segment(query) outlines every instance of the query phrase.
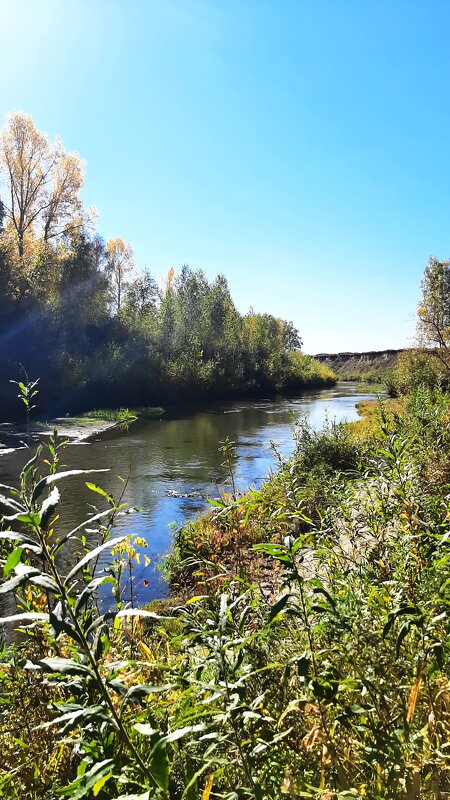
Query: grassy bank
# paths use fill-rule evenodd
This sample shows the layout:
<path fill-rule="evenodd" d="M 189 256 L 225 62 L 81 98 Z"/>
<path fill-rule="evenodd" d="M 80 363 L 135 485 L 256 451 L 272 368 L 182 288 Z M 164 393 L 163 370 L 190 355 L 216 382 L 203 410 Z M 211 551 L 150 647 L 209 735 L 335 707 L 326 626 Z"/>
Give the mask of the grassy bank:
<path fill-rule="evenodd" d="M 363 383 L 372 386 L 376 385 L 386 387 L 386 384 L 390 382 L 392 375 L 392 369 L 380 368 L 374 368 L 365 372 L 357 371 L 339 370 L 337 374 L 338 380 L 357 383 Z"/>
<path fill-rule="evenodd" d="M 84 423 L 103 421 L 108 422 L 130 422 L 139 419 L 160 419 L 165 413 L 165 409 L 158 407 L 140 407 L 130 409 L 126 408 L 114 409 L 97 409 L 92 411 L 88 411 L 77 417 L 64 417 L 65 422 Z"/>
<path fill-rule="evenodd" d="M 223 587 L 233 587 L 237 608 L 258 608 L 258 624 L 250 613 L 241 676 L 252 661 L 254 641 L 264 641 L 265 663 L 275 663 L 276 688 L 261 676 L 252 696 L 264 693 L 275 731 L 287 717 L 289 732 L 268 759 L 274 771 L 284 775 L 284 791 L 292 797 L 309 796 L 392 798 L 439 797 L 450 788 L 450 777 L 445 746 L 450 734 L 448 607 L 448 496 L 450 472 L 449 397 L 420 388 L 409 398 L 359 404 L 361 421 L 315 434 L 305 428 L 298 430 L 295 455 L 260 489 L 236 498 L 228 496 L 206 517 L 180 530 L 171 564 L 174 586 L 186 594 L 223 596 Z M 230 613 L 229 648 L 233 650 L 233 624 L 237 635 L 237 614 Z M 270 797 L 278 796 L 270 778 L 265 774 L 264 789 Z M 241 575 L 248 583 L 237 589 L 232 577 Z M 251 690 L 244 701 L 251 705 Z"/>
<path fill-rule="evenodd" d="M 174 596 L 140 615 L 127 609 L 122 580 L 136 557 L 134 540 L 115 543 L 116 559 L 106 575 L 97 569 L 97 551 L 87 552 L 81 538 L 77 586 L 70 575 L 62 580 L 50 552 L 48 569 L 26 575 L 19 565 L 29 563 L 26 539 L 5 538 L 4 582 L 15 581 L 17 613 L 41 615 L 51 609 L 51 617 L 21 619 L 34 626 L 12 652 L 5 653 L 1 673 L 0 752 L 0 790 L 6 798 L 98 797 L 102 800 L 263 799 L 365 797 L 374 800 L 437 800 L 450 791 L 450 724 L 449 569 L 450 397 L 420 386 L 410 397 L 370 404 L 363 401 L 360 421 L 347 426 L 330 426 L 318 435 L 302 424 L 297 431 L 295 455 L 286 462 L 280 455 L 277 472 L 258 490 L 234 497 L 233 451 L 228 443 L 223 453 L 230 470 L 230 493 L 212 506 L 210 514 L 179 531 L 170 564 Z M 56 512 L 55 476 L 42 485 L 40 460 L 27 467 L 18 493 L 8 499 L 26 510 L 13 510 L 30 544 L 41 549 L 54 540 L 52 517 Z M 95 591 L 99 581 L 109 581 L 118 603 L 112 621 L 96 608 Z M 100 548 L 106 547 L 116 508 L 101 492 L 99 501 L 111 504 L 99 530 Z M 87 481 L 98 498 L 100 492 L 90 476 Z"/>

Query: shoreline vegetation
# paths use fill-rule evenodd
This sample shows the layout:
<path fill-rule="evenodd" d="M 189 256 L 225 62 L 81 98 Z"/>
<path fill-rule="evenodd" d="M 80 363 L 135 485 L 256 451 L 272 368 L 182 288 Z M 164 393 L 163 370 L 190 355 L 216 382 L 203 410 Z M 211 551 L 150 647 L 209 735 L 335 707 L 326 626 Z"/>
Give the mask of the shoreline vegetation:
<path fill-rule="evenodd" d="M 126 598 L 134 561 L 144 557 L 145 541 L 113 534 L 114 516 L 123 508 L 101 490 L 101 476 L 87 476 L 86 484 L 103 505 L 84 524 L 90 529 L 97 518 L 99 546 L 91 550 L 84 536 L 72 531 L 80 559 L 67 575 L 60 574 L 58 554 L 68 540 L 55 533 L 54 524 L 65 509 L 57 487 L 67 474 L 59 472 L 60 446 L 53 440 L 24 466 L 18 491 L 4 488 L 3 575 L 0 592 L 15 591 L 15 607 L 3 623 L 21 628 L 21 639 L 5 650 L 0 670 L 0 753 L 0 797 L 54 800 L 59 796 L 106 800 L 269 799 L 310 797 L 314 799 L 437 800 L 450 790 L 450 768 L 446 747 L 450 734 L 450 648 L 448 642 L 450 431 L 450 396 L 425 381 L 429 365 L 416 359 L 410 392 L 396 398 L 359 402 L 360 420 L 312 431 L 304 421 L 296 427 L 294 456 L 286 460 L 279 454 L 277 469 L 259 489 L 236 493 L 233 441 L 220 444 L 229 479 L 228 492 L 211 504 L 211 512 L 179 530 L 166 568 L 173 595 L 144 609 L 130 608 Z M 97 607 L 97 587 L 110 582 L 116 609 L 104 613 Z M 98 568 L 98 553 L 112 548 L 113 559 L 105 572 Z"/>
<path fill-rule="evenodd" d="M 0 375 L 24 382 L 28 375 L 40 377 L 38 416 L 53 418 L 67 413 L 75 417 L 90 409 L 156 406 L 278 392 L 299 391 L 310 386 L 328 386 L 334 379 L 333 371 L 301 352 L 302 339 L 292 322 L 250 308 L 246 314 L 237 309 L 224 274 L 211 278 L 205 271 L 183 265 L 177 274 L 172 266 L 158 283 L 148 269 L 138 269 L 131 245 L 116 237 L 104 242 L 95 230 L 93 210 L 84 208 L 80 198 L 85 169 L 77 153 L 66 153 L 60 141 L 53 145 L 25 112 L 14 111 L 9 115 L 0 137 L 0 162 L 9 165 L 4 172 L 0 210 Z M 16 393 L 6 381 L 0 385 L 0 406 L 3 420 L 16 418 Z"/>
<path fill-rule="evenodd" d="M 47 421 L 30 421 L 30 438 L 32 442 L 37 443 L 43 438 L 51 437 L 56 429 L 60 440 L 66 440 L 71 444 L 87 443 L 95 437 L 101 436 L 115 428 L 126 426 L 140 419 L 161 419 L 165 413 L 165 409 L 158 407 L 143 407 L 135 409 L 101 409 L 87 412 L 77 417 L 62 417 Z M 0 456 L 10 453 L 19 448 L 27 447 L 25 441 L 28 433 L 23 424 L 10 424 L 2 423 L 0 427 Z"/>
<path fill-rule="evenodd" d="M 165 610 L 182 603 L 214 608 L 216 604 L 228 602 L 228 647 L 233 652 L 233 636 L 247 637 L 247 643 L 263 640 L 263 664 L 278 662 L 278 689 L 261 677 L 253 696 L 266 691 L 264 706 L 278 722 L 287 715 L 290 721 L 284 744 L 269 759 L 284 776 L 277 791 L 270 775 L 264 774 L 263 785 L 267 796 L 397 798 L 440 798 L 450 791 L 450 766 L 442 746 L 450 738 L 448 610 L 448 496 L 450 469 L 450 396 L 422 385 L 406 396 L 357 403 L 360 419 L 316 433 L 301 424 L 296 435 L 296 452 L 288 461 L 280 458 L 277 471 L 257 490 L 234 494 L 231 457 L 229 493 L 213 504 L 211 512 L 179 530 L 166 568 L 175 597 L 150 607 Z M 247 611 L 252 621 L 239 627 L 239 615 Z M 251 690 L 244 696 L 250 708 Z M 256 622 L 249 608 L 258 609 Z M 203 618 L 200 610 L 192 618 Z"/>
<path fill-rule="evenodd" d="M 250 489 L 242 493 L 234 493 L 235 482 L 233 472 L 234 442 L 226 443 L 228 451 L 228 489 L 219 501 L 211 501 L 212 510 L 178 530 L 175 535 L 172 551 L 166 560 L 165 571 L 177 603 L 177 590 L 195 594 L 212 579 L 214 590 L 223 582 L 223 575 L 217 572 L 218 564 L 237 574 L 243 552 L 246 552 L 246 577 L 257 582 L 261 556 L 251 548 L 262 541 L 267 534 L 267 518 L 272 519 L 270 529 L 275 539 L 282 537 L 290 528 L 286 484 L 286 473 L 301 473 L 303 484 L 295 494 L 295 500 L 300 509 L 298 516 L 301 521 L 306 513 L 306 529 L 311 523 L 319 524 L 322 512 L 327 504 L 326 491 L 338 479 L 352 481 L 361 468 L 361 454 L 367 456 L 373 446 L 382 440 L 384 434 L 409 413 L 409 402 L 403 397 L 394 399 L 365 400 L 355 403 L 360 420 L 346 423 L 327 423 L 324 430 L 317 432 L 310 430 L 306 422 L 300 422 L 294 432 L 295 452 L 288 460 L 277 455 L 277 467 L 258 489 Z M 281 572 L 275 569 L 271 596 L 277 588 Z M 217 585 L 212 578 L 214 573 L 217 578 Z"/>
<path fill-rule="evenodd" d="M 135 272 L 132 247 L 116 237 L 105 244 L 92 230 L 93 217 L 79 199 L 84 175 L 79 157 L 48 141 L 26 113 L 12 113 L 0 137 L 0 159 L 7 164 L 3 198 L 14 198 L 11 207 L 0 205 L 0 372 L 22 378 L 0 388 L 0 408 L 13 416 L 18 395 L 26 421 L 23 465 L 14 484 L 0 486 L 0 798 L 6 800 L 223 800 L 351 800 L 444 800 L 450 793 L 450 263 L 431 258 L 424 274 L 417 326 L 421 347 L 399 354 L 389 378 L 390 399 L 359 403 L 360 419 L 347 425 L 328 423 L 320 433 L 299 421 L 292 458 L 277 454 L 277 469 L 260 488 L 237 493 L 234 443 L 227 438 L 219 444 L 230 485 L 208 514 L 180 529 L 166 565 L 174 595 L 145 609 L 133 607 L 134 565 L 150 566 L 146 540 L 122 532 L 123 494 L 116 499 L 102 488 L 103 469 L 65 469 L 63 442 L 54 434 L 36 447 L 32 439 L 32 417 L 116 406 L 122 412 L 98 411 L 84 418 L 84 426 L 127 424 L 134 407 L 291 391 L 334 384 L 336 377 L 329 367 L 302 353 L 300 335 L 291 322 L 266 314 L 238 312 L 223 275 L 210 280 L 203 271 L 184 266 L 177 276 L 172 267 L 159 287 L 148 271 Z M 81 481 L 92 497 L 85 520 L 71 529 L 64 517 L 66 492 L 76 492 Z"/>
<path fill-rule="evenodd" d="M 164 408 L 157 406 L 130 408 L 106 408 L 87 411 L 77 416 L 56 417 L 51 420 L 30 420 L 30 434 L 33 441 L 38 442 L 41 436 L 50 436 L 56 428 L 60 437 L 74 443 L 89 442 L 93 437 L 100 436 L 117 427 L 126 426 L 141 419 L 154 420 L 172 417 L 187 413 L 207 405 L 207 400 L 203 399 L 191 400 L 169 404 Z M 310 357 L 300 354 L 308 365 L 303 373 L 301 386 L 283 394 L 285 396 L 295 396 L 309 390 L 328 388 L 336 385 L 336 376 L 327 368 L 315 363 L 311 363 Z M 0 456 L 9 453 L 22 446 L 26 431 L 21 413 L 22 421 L 0 423 Z M 220 398 L 215 397 L 214 402 L 236 401 L 271 396 L 276 396 L 280 392 L 254 391 L 243 393 L 226 393 Z M 364 392 L 367 388 L 362 384 L 357 391 Z M 384 390 L 383 384 L 379 384 L 376 389 Z M 373 391 L 375 387 L 368 387 L 368 391 Z M 20 417 L 16 411 L 15 418 Z"/>

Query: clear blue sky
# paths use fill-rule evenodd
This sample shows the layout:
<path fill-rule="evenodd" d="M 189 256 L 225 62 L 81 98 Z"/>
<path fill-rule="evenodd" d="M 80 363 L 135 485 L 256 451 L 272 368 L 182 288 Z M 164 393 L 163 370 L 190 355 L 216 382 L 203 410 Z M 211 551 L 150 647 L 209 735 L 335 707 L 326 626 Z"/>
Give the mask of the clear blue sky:
<path fill-rule="evenodd" d="M 253 307 L 294 321 L 303 336 L 306 352 L 402 347 L 411 340 L 422 272 L 429 256 L 449 257 L 450 187 L 450 63 L 448 57 L 450 2 L 444 0 L 132 0 L 0 0 L 0 116 L 15 108 L 31 113 L 38 127 L 52 137 L 60 135 L 66 148 L 77 151 L 88 161 L 84 201 L 99 207 L 98 231 L 106 238 L 118 235 L 133 245 L 138 266 L 148 265 L 158 280 L 172 264 L 177 269 L 184 263 L 203 268 L 209 276 L 224 272 L 240 311 Z"/>

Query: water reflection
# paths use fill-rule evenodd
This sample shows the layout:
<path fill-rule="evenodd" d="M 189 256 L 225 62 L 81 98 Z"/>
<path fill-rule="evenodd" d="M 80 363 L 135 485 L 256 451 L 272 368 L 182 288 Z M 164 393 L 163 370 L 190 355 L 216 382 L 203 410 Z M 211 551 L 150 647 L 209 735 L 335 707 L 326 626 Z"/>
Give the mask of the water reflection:
<path fill-rule="evenodd" d="M 340 421 L 357 419 L 355 403 L 361 400 L 374 398 L 371 394 L 357 394 L 353 385 L 339 384 L 332 389 L 309 392 L 295 398 L 283 398 L 222 403 L 178 419 L 142 420 L 125 430 L 114 430 L 108 437 L 83 446 L 68 446 L 64 452 L 64 461 L 68 468 L 110 468 L 110 472 L 98 476 L 97 483 L 116 497 L 121 493 L 124 479 L 128 481 L 124 498 L 128 506 L 142 511 L 121 514 L 116 520 L 115 533 L 125 532 L 146 538 L 152 563 L 150 567 L 137 566 L 135 571 L 136 601 L 143 603 L 166 594 L 167 588 L 157 565 L 159 558 L 170 550 L 173 523 L 180 525 L 193 518 L 208 507 L 205 498 L 217 496 L 226 483 L 226 476 L 222 466 L 223 456 L 218 450 L 218 442 L 228 436 L 237 444 L 237 481 L 240 489 L 259 484 L 267 475 L 274 462 L 270 446 L 273 441 L 284 455 L 289 455 L 293 446 L 292 431 L 296 420 L 305 413 L 314 429 L 321 428 L 326 417 Z M 61 524 L 65 530 L 79 523 L 99 499 L 76 477 L 60 485 L 63 502 Z M 0 482 L 13 483 L 27 457 L 22 450 L 0 457 Z M 73 561 L 77 553 L 68 553 L 67 559 Z"/>

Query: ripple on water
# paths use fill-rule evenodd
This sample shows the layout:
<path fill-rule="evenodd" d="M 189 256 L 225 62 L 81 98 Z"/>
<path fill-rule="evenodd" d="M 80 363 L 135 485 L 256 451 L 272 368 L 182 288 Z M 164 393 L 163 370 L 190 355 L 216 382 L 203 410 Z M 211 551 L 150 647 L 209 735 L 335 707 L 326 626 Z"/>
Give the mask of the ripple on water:
<path fill-rule="evenodd" d="M 209 508 L 204 498 L 217 497 L 229 482 L 222 452 L 218 451 L 219 443 L 227 436 L 237 443 L 236 474 L 240 491 L 259 485 L 276 463 L 270 445 L 272 439 L 286 457 L 293 451 L 293 429 L 295 421 L 306 414 L 315 428 L 322 427 L 326 411 L 329 419 L 357 419 L 355 404 L 363 399 L 373 399 L 376 395 L 356 393 L 354 387 L 347 385 L 328 390 L 307 393 L 297 398 L 225 403 L 175 419 L 143 420 L 130 427 L 129 431 L 111 431 L 106 447 L 104 440 L 81 447 L 68 447 L 64 453 L 64 463 L 69 468 L 110 468 L 110 472 L 102 474 L 95 482 L 117 498 L 125 486 L 118 476 L 128 477 L 123 500 L 133 507 L 143 509 L 143 513 L 125 514 L 116 520 L 117 530 L 146 538 L 152 557 L 150 568 L 141 564 L 136 571 L 136 602 L 143 603 L 165 594 L 167 589 L 157 565 L 159 559 L 169 551 L 173 534 L 171 523 L 183 524 Z M 88 490 L 83 479 L 73 479 L 61 488 L 62 495 L 60 529 L 62 533 L 80 522 L 92 511 L 92 503 L 101 503 L 101 499 Z M 0 482 L 14 484 L 26 458 L 24 452 L 14 452 L 0 459 Z M 64 566 L 68 567 L 77 553 L 68 549 Z M 202 498 L 177 496 L 196 490 Z M 175 496 L 168 496 L 168 491 L 173 491 Z"/>

